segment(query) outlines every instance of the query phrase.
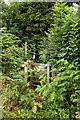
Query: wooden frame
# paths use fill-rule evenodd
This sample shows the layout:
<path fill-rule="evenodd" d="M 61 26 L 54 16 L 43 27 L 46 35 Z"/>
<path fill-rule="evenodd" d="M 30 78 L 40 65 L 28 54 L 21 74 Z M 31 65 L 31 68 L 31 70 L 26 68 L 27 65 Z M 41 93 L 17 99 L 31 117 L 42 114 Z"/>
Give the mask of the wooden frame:
<path fill-rule="evenodd" d="M 42 71 L 46 70 L 47 83 L 48 82 L 50 82 L 50 64 L 46 64 L 38 63 L 33 62 L 35 61 L 27 60 L 27 62 L 23 62 L 25 63 L 20 66 L 23 67 L 24 67 L 24 71 L 27 75 L 28 73 L 28 69 L 33 67 L 34 69 L 36 66 L 37 71 L 43 70 Z M 26 81 L 27 79 L 27 77 L 25 76 Z"/>

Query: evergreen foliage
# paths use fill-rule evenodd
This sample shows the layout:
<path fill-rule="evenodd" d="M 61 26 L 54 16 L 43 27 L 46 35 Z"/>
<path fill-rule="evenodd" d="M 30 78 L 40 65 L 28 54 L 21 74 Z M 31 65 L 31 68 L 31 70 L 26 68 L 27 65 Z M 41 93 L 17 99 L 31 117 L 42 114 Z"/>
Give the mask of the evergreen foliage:
<path fill-rule="evenodd" d="M 17 35 L 22 41 L 23 42 L 27 41 L 28 47 L 27 45 L 28 49 L 28 53 L 30 57 L 31 60 L 32 58 L 32 56 L 35 51 L 36 55 L 36 60 L 39 61 L 38 56 L 39 58 L 39 52 L 42 47 L 43 41 L 43 37 L 47 36 L 46 35 L 44 31 L 47 31 L 50 27 L 53 20 L 52 17 L 52 9 L 51 9 L 54 4 L 55 3 L 51 3 L 45 2 L 46 3 L 38 2 L 23 2 L 21 3 L 17 2 L 18 3 L 14 2 L 15 3 L 11 3 L 7 8 L 7 12 L 3 6 L 3 27 L 5 24 L 10 33 Z"/>

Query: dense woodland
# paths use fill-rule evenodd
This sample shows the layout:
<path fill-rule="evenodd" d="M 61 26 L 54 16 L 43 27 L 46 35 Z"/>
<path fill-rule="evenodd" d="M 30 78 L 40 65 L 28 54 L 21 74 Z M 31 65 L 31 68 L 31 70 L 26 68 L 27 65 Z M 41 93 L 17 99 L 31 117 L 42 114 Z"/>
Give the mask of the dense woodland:
<path fill-rule="evenodd" d="M 2 81 L 2 93 L 1 91 L 3 114 L 3 119 L 12 119 L 10 118 L 19 119 L 23 118 L 25 119 L 29 118 L 39 119 L 43 118 L 44 119 L 56 120 L 60 120 L 65 118 L 70 120 L 75 119 L 76 115 L 75 113 L 80 111 L 80 8 L 79 4 L 76 10 L 72 3 L 63 3 L 59 2 L 55 3 L 49 2 L 11 2 L 8 6 L 2 1 L 2 26 L 1 31 L 2 45 L 1 43 L 2 49 L 1 55 L 2 57 L 2 75 L 0 80 L 0 84 Z M 28 60 L 32 60 L 32 57 L 35 52 L 35 63 L 42 63 L 47 64 L 48 62 L 51 66 L 51 70 L 55 73 L 53 78 L 48 84 L 46 81 L 47 77 L 43 74 L 40 75 L 40 85 L 34 90 L 29 87 L 29 82 L 24 81 L 24 76 L 25 74 L 23 70 L 21 70 L 21 64 Z M 40 97 L 41 95 L 42 102 L 37 105 L 38 106 L 37 111 L 34 105 L 35 101 L 35 94 L 34 96 L 35 90 Z M 25 42 L 27 42 L 27 53 L 25 56 Z"/>

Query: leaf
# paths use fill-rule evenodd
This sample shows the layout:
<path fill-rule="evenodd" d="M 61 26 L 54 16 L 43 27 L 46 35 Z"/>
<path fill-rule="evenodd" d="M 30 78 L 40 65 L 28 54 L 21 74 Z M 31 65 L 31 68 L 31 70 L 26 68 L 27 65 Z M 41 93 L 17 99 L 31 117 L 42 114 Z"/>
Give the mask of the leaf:
<path fill-rule="evenodd" d="M 38 107 L 42 108 L 42 102 L 36 102 L 35 101 L 34 106 L 38 106 Z"/>
<path fill-rule="evenodd" d="M 19 115 L 21 112 L 19 109 L 18 111 Z"/>
<path fill-rule="evenodd" d="M 34 107 L 32 109 L 33 113 L 36 113 L 37 111 L 37 106 L 35 104 Z"/>

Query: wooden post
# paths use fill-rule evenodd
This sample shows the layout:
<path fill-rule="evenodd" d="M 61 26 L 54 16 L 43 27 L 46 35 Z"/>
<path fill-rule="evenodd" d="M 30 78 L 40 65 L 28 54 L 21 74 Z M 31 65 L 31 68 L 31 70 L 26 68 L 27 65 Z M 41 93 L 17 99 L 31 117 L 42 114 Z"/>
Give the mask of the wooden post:
<path fill-rule="evenodd" d="M 28 77 L 28 62 L 24 67 L 25 77 L 25 81 L 27 81 Z M 25 42 L 25 58 L 27 54 L 27 42 Z"/>
<path fill-rule="evenodd" d="M 28 77 L 28 64 L 29 63 L 25 64 L 24 68 L 25 76 L 25 81 L 27 81 Z"/>
<path fill-rule="evenodd" d="M 49 82 L 50 76 L 50 67 L 48 63 L 47 65 L 47 82 Z"/>
<path fill-rule="evenodd" d="M 25 42 L 25 57 L 27 54 L 27 42 Z"/>

